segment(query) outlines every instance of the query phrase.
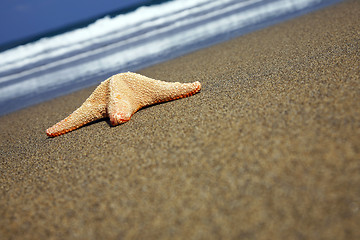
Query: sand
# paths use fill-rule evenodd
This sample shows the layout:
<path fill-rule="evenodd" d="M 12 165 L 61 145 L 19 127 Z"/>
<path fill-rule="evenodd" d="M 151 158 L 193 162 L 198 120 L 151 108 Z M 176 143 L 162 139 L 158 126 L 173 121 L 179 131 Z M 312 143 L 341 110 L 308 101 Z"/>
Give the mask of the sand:
<path fill-rule="evenodd" d="M 146 108 L 136 113 L 128 123 L 112 128 L 104 119 L 57 138 L 47 138 L 45 130 L 71 113 L 88 97 L 95 87 L 90 88 L 4 116 L 0 118 L 1 153 L 0 180 L 0 239 L 360 239 L 360 17 L 360 1 L 347 1 L 336 5 L 143 70 L 138 73 L 161 80 L 186 82 L 200 81 L 203 87 L 201 92 L 191 97 Z"/>

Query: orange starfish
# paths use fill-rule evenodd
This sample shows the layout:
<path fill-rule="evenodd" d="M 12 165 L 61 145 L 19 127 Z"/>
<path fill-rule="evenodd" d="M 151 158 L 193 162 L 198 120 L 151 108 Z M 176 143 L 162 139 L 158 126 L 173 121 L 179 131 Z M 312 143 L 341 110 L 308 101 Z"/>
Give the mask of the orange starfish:
<path fill-rule="evenodd" d="M 48 136 L 53 137 L 61 135 L 78 128 L 88 123 L 105 117 L 109 117 L 110 121 L 113 126 L 129 121 L 132 115 L 138 110 L 146 106 L 158 103 L 182 98 L 190 96 L 200 91 L 201 87 L 200 82 L 186 83 L 172 82 L 166 82 L 149 78 L 135 73 L 128 72 L 115 75 L 102 82 L 81 106 L 66 118 L 45 131 Z"/>

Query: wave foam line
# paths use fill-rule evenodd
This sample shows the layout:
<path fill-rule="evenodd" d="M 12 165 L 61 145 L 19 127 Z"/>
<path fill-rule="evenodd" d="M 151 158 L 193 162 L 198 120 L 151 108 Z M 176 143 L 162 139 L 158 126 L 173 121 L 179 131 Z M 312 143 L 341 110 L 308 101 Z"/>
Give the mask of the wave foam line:
<path fill-rule="evenodd" d="M 171 17 L 166 20 L 167 24 L 161 27 L 152 27 L 151 31 L 146 31 L 141 34 L 134 35 L 130 38 L 125 38 L 124 40 L 115 42 L 102 47 L 85 52 L 52 62 L 26 70 L 19 73 L 13 74 L 0 78 L 0 84 L 9 81 L 42 71 L 43 71 L 65 64 L 83 59 L 117 48 L 127 46 L 134 46 L 136 42 L 145 41 L 143 40 L 149 39 L 161 34 L 162 34 L 164 38 L 167 32 L 173 32 L 177 29 L 197 25 L 201 22 L 205 22 L 212 18 L 232 12 L 238 11 L 242 8 L 261 1 L 262 0 L 250 0 L 252 1 L 241 2 L 236 4 L 232 4 L 222 9 L 218 9 L 218 3 L 211 6 L 207 6 L 200 9 L 190 10 L 185 13 L 183 12 L 177 14 Z"/>
<path fill-rule="evenodd" d="M 0 68 L 2 71 L 13 68 L 31 64 L 42 59 L 59 56 L 75 50 L 80 50 L 93 45 L 108 41 L 121 35 L 128 34 L 128 32 L 143 30 L 150 27 L 149 23 L 159 24 L 159 22 L 166 22 L 167 18 L 190 9 L 196 9 L 207 8 L 215 3 L 217 6 L 234 0 L 216 1 L 202 0 L 192 1 L 176 0 L 178 1 L 166 3 L 162 5 L 146 7 L 140 8 L 134 12 L 112 18 L 106 17 L 97 21 L 85 28 L 75 30 L 71 32 L 49 38 L 42 39 L 36 42 L 15 48 L 2 53 L 1 54 Z"/>

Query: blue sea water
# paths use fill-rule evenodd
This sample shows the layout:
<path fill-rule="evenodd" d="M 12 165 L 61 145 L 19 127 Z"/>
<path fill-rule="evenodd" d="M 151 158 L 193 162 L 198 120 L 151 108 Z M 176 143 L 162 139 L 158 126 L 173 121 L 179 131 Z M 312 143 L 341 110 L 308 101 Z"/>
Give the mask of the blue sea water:
<path fill-rule="evenodd" d="M 52 36 L 44 37 L 32 42 L 14 47 L 0 53 L 0 116 L 25 107 L 93 85 L 97 84 L 114 74 L 127 71 L 135 71 L 148 66 L 180 56 L 185 54 L 247 33 L 318 9 L 340 1 L 341 0 L 173 0 L 154 5 L 140 7 L 132 11 L 113 16 L 106 16 L 88 25 Z"/>

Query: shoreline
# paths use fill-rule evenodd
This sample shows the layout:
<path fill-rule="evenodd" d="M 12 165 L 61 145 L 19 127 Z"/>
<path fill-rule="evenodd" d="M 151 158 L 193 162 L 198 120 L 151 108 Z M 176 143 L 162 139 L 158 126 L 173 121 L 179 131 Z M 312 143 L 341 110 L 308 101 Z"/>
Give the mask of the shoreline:
<path fill-rule="evenodd" d="M 182 239 L 191 238 L 214 239 L 357 239 L 360 235 L 357 224 L 360 220 L 360 175 L 359 168 L 360 148 L 360 81 L 359 19 L 355 17 L 360 9 L 360 1 L 350 0 L 326 8 L 139 71 L 142 75 L 161 80 L 179 82 L 201 81 L 202 90 L 194 96 L 145 108 L 135 113 L 130 122 L 112 128 L 107 120 L 99 121 L 58 137 L 48 138 L 44 130 L 71 114 L 92 92 L 96 86 L 61 97 L 0 117 L 1 148 L 0 189 L 0 237 L 16 239 L 134 239 Z"/>

